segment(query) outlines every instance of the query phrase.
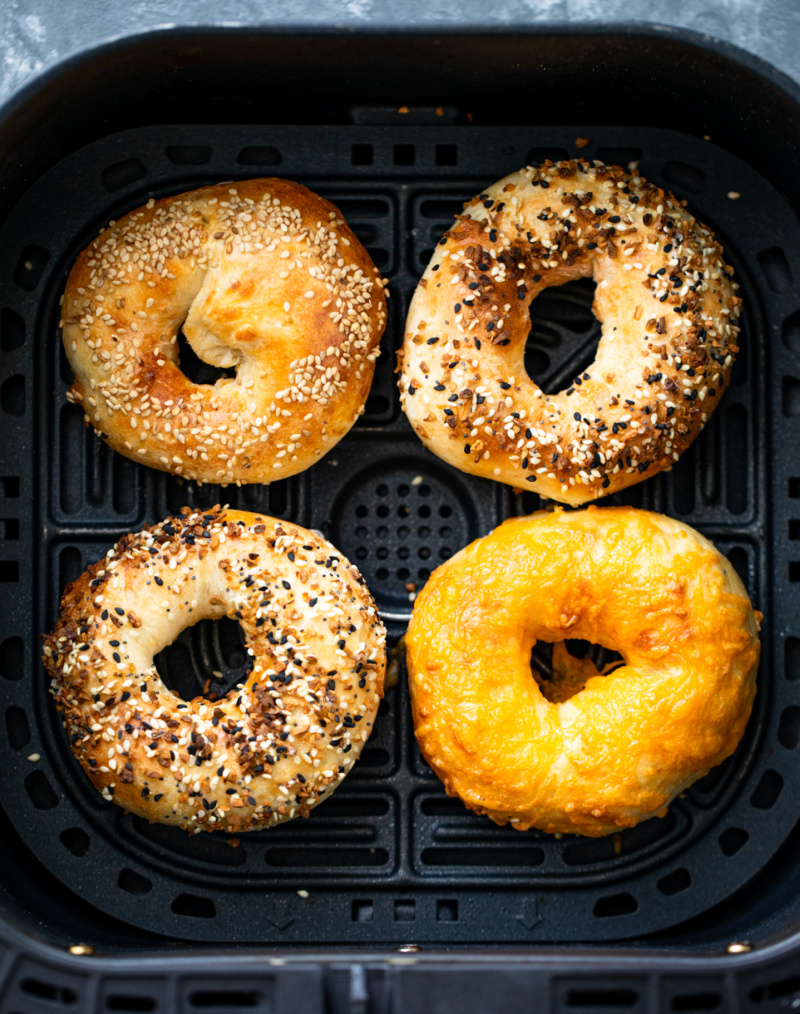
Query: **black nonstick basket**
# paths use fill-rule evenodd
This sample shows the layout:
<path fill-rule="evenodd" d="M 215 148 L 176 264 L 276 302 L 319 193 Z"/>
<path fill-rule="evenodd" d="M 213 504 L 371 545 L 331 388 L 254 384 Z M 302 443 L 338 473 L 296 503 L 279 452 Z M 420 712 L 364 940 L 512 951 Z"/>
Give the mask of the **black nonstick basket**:
<path fill-rule="evenodd" d="M 763 1010 L 800 1007 L 800 870 L 800 236 L 797 145 L 800 101 L 785 81 L 736 55 L 657 35 L 306 37 L 217 32 L 154 34 L 92 52 L 45 76 L 8 110 L 0 126 L 0 824 L 0 1014 L 76 1011 L 339 1012 Z M 487 184 L 527 163 L 578 156 L 631 167 L 674 193 L 718 233 L 744 299 L 741 348 L 730 387 L 702 436 L 672 470 L 608 500 L 665 512 L 698 528 L 730 558 L 765 617 L 756 709 L 737 753 L 672 804 L 668 816 L 600 840 L 499 828 L 447 797 L 413 742 L 403 659 L 363 755 L 334 797 L 303 820 L 246 836 L 196 835 L 140 820 L 101 800 L 73 760 L 48 693 L 37 636 L 54 624 L 60 591 L 120 536 L 187 506 L 230 503 L 319 529 L 361 568 L 396 644 L 406 627 L 415 594 L 438 564 L 507 517 L 539 509 L 537 495 L 466 476 L 426 452 L 399 409 L 394 368 L 409 299 L 436 242 L 465 201 Z M 267 487 L 201 487 L 141 467 L 115 454 L 84 428 L 81 410 L 64 399 L 70 376 L 58 334 L 59 298 L 75 255 L 111 220 L 147 201 L 211 182 L 271 175 L 299 180 L 336 203 L 390 283 L 390 317 L 366 411 L 352 432 L 310 471 Z M 593 284 L 585 280 L 543 292 L 534 302 L 525 365 L 545 390 L 559 390 L 592 360 L 600 328 L 591 312 Z M 245 670 L 237 625 L 207 621 L 185 632 L 157 661 L 166 682 L 185 696 L 229 690 Z M 182 344 L 182 365 L 200 383 L 216 376 Z"/>

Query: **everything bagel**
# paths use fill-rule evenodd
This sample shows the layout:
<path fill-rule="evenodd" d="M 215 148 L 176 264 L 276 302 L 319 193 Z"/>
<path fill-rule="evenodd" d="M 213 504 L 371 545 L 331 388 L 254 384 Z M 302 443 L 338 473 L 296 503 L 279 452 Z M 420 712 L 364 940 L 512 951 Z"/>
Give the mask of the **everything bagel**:
<path fill-rule="evenodd" d="M 499 181 L 471 200 L 437 247 L 410 305 L 400 363 L 401 403 L 417 434 L 431 450 L 458 468 L 575 505 L 615 492 L 671 466 L 698 434 L 718 402 L 728 381 L 735 353 L 740 300 L 718 241 L 680 203 L 657 187 L 618 168 L 577 160 L 526 168 Z M 529 304 L 543 288 L 590 275 L 597 283 L 593 309 L 603 326 L 595 361 L 562 393 L 547 395 L 525 373 L 524 352 L 530 327 Z"/>
<path fill-rule="evenodd" d="M 62 305 L 63 344 L 75 377 L 67 398 L 83 406 L 88 424 L 119 453 L 155 468 L 205 483 L 268 483 L 302 471 L 336 444 L 363 410 L 386 320 L 386 305 L 381 276 L 336 207 L 301 185 L 280 179 L 261 179 L 233 184 L 221 184 L 149 203 L 108 226 L 79 257 L 68 279 Z M 215 367 L 236 369 L 236 377 L 223 377 L 212 385 L 192 383 L 180 369 L 177 338 L 180 329 L 199 358 Z"/>
<path fill-rule="evenodd" d="M 759 657 L 758 618 L 733 567 L 706 539 L 684 524 L 644 510 L 591 507 L 584 511 L 543 513 L 506 522 L 489 535 L 472 543 L 436 570 L 417 599 L 406 641 L 413 716 L 420 749 L 451 795 L 458 795 L 469 808 L 517 828 L 601 836 L 661 814 L 676 796 L 735 750 L 751 712 Z M 580 663 L 563 649 L 567 637 L 600 644 L 622 654 L 622 666 L 602 676 L 587 658 Z M 531 672 L 531 651 L 537 641 L 554 642 L 555 684 Z"/>
<path fill-rule="evenodd" d="M 124 538 L 64 592 L 57 628 L 44 639 L 43 659 L 74 755 L 101 794 L 139 816 L 192 830 L 244 831 L 276 824 L 307 812 L 333 792 L 356 760 L 371 731 L 382 694 L 385 665 L 385 631 L 361 575 L 329 543 L 305 529 L 264 516 L 217 508 L 202 512 L 185 509 L 182 515 Z M 203 619 L 233 616 L 242 627 L 253 670 L 223 700 L 181 700 L 163 684 L 152 659 L 186 627 Z"/>

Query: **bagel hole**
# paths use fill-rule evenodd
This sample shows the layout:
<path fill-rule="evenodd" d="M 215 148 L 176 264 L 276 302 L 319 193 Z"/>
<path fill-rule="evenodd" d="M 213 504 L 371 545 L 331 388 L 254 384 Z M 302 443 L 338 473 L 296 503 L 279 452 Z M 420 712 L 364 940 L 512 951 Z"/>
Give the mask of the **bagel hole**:
<path fill-rule="evenodd" d="M 154 664 L 164 684 L 182 700 L 189 701 L 200 696 L 212 701 L 218 700 L 245 680 L 252 668 L 252 662 L 247 653 L 243 631 L 239 623 L 227 617 L 216 619 L 205 619 L 181 632 L 178 638 L 154 657 Z"/>
<path fill-rule="evenodd" d="M 563 642 L 567 657 L 554 666 L 554 642 L 537 641 L 533 648 L 530 662 L 532 675 L 546 700 L 552 703 L 562 703 L 581 691 L 587 679 L 597 675 L 608 675 L 625 662 L 624 658 L 617 652 L 602 645 L 578 639 L 568 639 Z M 594 670 L 583 664 L 587 662 L 593 663 Z"/>
<path fill-rule="evenodd" d="M 194 384 L 203 385 L 212 385 L 222 379 L 233 379 L 236 375 L 236 368 L 220 368 L 207 363 L 200 359 L 196 354 L 189 343 L 182 329 L 178 331 L 177 340 L 178 364 L 183 374 Z"/>
<path fill-rule="evenodd" d="M 525 348 L 524 363 L 526 373 L 546 393 L 555 393 L 572 385 L 594 360 L 600 336 L 600 324 L 592 310 L 596 285 L 592 278 L 577 278 L 557 286 L 552 286 L 542 290 L 530 304 L 530 329 Z"/>

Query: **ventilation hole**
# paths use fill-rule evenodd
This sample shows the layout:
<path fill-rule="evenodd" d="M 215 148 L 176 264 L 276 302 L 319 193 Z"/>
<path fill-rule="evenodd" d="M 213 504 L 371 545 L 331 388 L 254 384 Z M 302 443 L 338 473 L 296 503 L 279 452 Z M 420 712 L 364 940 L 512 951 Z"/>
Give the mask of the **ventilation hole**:
<path fill-rule="evenodd" d="M 670 161 L 663 166 L 662 177 L 672 184 L 684 190 L 694 194 L 700 193 L 704 188 L 706 177 L 704 172 L 698 168 L 679 161 Z"/>
<path fill-rule="evenodd" d="M 126 868 L 121 870 L 117 880 L 118 886 L 123 890 L 129 894 L 139 897 L 146 895 L 152 890 L 153 884 L 149 879 L 135 871 Z M 198 899 L 202 901 L 205 899 Z"/>
<path fill-rule="evenodd" d="M 242 165 L 279 165 L 283 160 L 282 155 L 278 148 L 271 146 L 253 146 L 244 148 L 238 153 L 237 162 Z"/>
<path fill-rule="evenodd" d="M 594 915 L 599 918 L 613 917 L 626 915 L 634 913 L 638 910 L 638 902 L 630 893 L 625 892 L 609 896 L 598 899 L 594 907 Z"/>
<path fill-rule="evenodd" d="M 780 247 L 772 247 L 757 254 L 757 258 L 766 279 L 771 289 L 778 294 L 790 290 L 792 283 L 792 273 L 785 254 Z"/>
<path fill-rule="evenodd" d="M 30 742 L 31 737 L 29 725 L 25 711 L 21 708 L 17 706 L 11 706 L 6 709 L 5 716 L 6 726 L 9 744 L 13 750 L 20 750 Z"/>
<path fill-rule="evenodd" d="M 541 849 L 524 847 L 492 848 L 487 847 L 479 849 L 451 847 L 435 847 L 422 850 L 421 860 L 425 865 L 437 867 L 449 866 L 464 867 L 481 867 L 486 866 L 509 867 L 535 867 L 541 865 L 544 860 L 544 853 Z"/>
<path fill-rule="evenodd" d="M 784 653 L 784 675 L 787 680 L 794 681 L 800 679 L 800 639 L 790 636 L 785 640 Z M 3 646 L 0 646 L 0 659 L 2 655 Z"/>
<path fill-rule="evenodd" d="M 30 995 L 63 1005 L 72 1005 L 77 1001 L 78 997 L 76 992 L 71 988 L 43 982 L 37 979 L 27 978 L 21 982 L 21 990 Z"/>
<path fill-rule="evenodd" d="M 216 917 L 216 909 L 212 900 L 207 898 L 184 893 L 176 897 L 172 902 L 170 907 L 175 914 L 195 918 L 211 919 Z"/>
<path fill-rule="evenodd" d="M 213 152 L 211 147 L 207 146 L 168 146 L 165 150 L 166 157 L 174 164 L 179 165 L 199 165 L 204 164 L 210 160 Z"/>
<path fill-rule="evenodd" d="M 85 472 L 84 464 L 86 445 L 86 435 L 82 412 L 78 405 L 68 404 L 62 407 L 60 418 L 60 507 L 65 514 L 74 514 L 81 510 L 83 502 L 82 482 L 75 481 L 76 476 L 82 476 Z"/>
<path fill-rule="evenodd" d="M 453 144 L 437 144 L 435 147 L 435 164 L 438 166 L 453 166 L 457 165 L 457 145 Z"/>
<path fill-rule="evenodd" d="M 728 549 L 727 558 L 746 587 L 750 586 L 750 577 L 749 558 L 746 550 L 740 546 L 735 546 Z"/>
<path fill-rule="evenodd" d="M 306 868 L 326 866 L 348 868 L 385 866 L 389 860 L 389 852 L 384 848 L 365 849 L 352 848 L 344 849 L 314 848 L 272 848 L 267 851 L 266 860 L 268 865 L 278 867 L 297 867 Z"/>
<path fill-rule="evenodd" d="M 0 519 L 0 540 L 5 541 L 14 541 L 19 539 L 19 521 L 15 519 Z"/>
<path fill-rule="evenodd" d="M 369 251 L 370 255 L 376 267 L 385 268 L 389 261 L 389 254 L 387 250 L 380 248 L 370 246 Z M 354 229 L 354 232 L 358 233 L 358 229 Z"/>
<path fill-rule="evenodd" d="M 800 540 L 800 519 L 793 519 L 789 521 L 789 539 L 792 541 L 796 541 Z"/>
<path fill-rule="evenodd" d="M 118 514 L 123 515 L 131 514 L 136 505 L 138 490 L 138 472 L 135 464 L 127 458 L 115 453 L 112 457 L 112 499 L 114 511 Z"/>
<path fill-rule="evenodd" d="M 794 355 L 800 356 L 800 311 L 797 311 L 784 319 L 781 327 L 782 341 L 785 347 Z"/>
<path fill-rule="evenodd" d="M 0 497 L 5 498 L 17 498 L 20 494 L 20 481 L 18 477 L 0 477 Z"/>
<path fill-rule="evenodd" d="M 19 581 L 19 563 L 16 561 L 2 561 L 0 564 L 0 582 L 7 583 L 14 583 Z"/>
<path fill-rule="evenodd" d="M 63 549 L 59 555 L 59 589 L 65 589 L 67 585 L 76 580 L 81 574 L 84 568 L 80 551 L 75 546 L 68 546 Z"/>
<path fill-rule="evenodd" d="M 630 163 L 640 161 L 642 157 L 642 151 L 640 148 L 628 147 L 601 147 L 596 150 L 595 158 L 609 165 L 614 165 L 619 166 L 627 170 Z"/>
<path fill-rule="evenodd" d="M 422 813 L 431 816 L 462 817 L 471 815 L 471 811 L 467 810 L 464 805 L 459 799 L 450 797 L 433 797 L 423 800 L 420 807 Z"/>
<path fill-rule="evenodd" d="M 670 1005 L 671 1010 L 678 1012 L 687 1012 L 713 1010 L 720 1006 L 722 1002 L 722 998 L 721 994 L 714 992 L 706 993 L 684 994 L 677 995 L 672 998 Z"/>
<path fill-rule="evenodd" d="M 730 512 L 735 515 L 740 515 L 748 508 L 748 465 L 747 456 L 744 450 L 748 445 L 748 421 L 747 410 L 742 404 L 732 403 L 726 409 L 725 446 L 725 470 L 726 504 Z"/>
<path fill-rule="evenodd" d="M 114 192 L 146 176 L 146 167 L 139 159 L 131 158 L 114 164 L 104 169 L 101 174 L 101 180 L 107 191 Z"/>
<path fill-rule="evenodd" d="M 365 416 L 374 416 L 383 415 L 391 408 L 391 403 L 387 397 L 381 394 L 370 394 L 365 404 Z"/>
<path fill-rule="evenodd" d="M 566 1005 L 570 1007 L 604 1008 L 609 1007 L 632 1007 L 638 1002 L 639 994 L 633 990 L 623 989 L 606 989 L 595 988 L 591 989 L 573 989 L 568 991 L 566 998 Z"/>
<path fill-rule="evenodd" d="M 236 378 L 236 368 L 220 368 L 205 362 L 198 357 L 181 329 L 179 329 L 177 337 L 178 364 L 181 371 L 192 383 L 200 385 L 214 385 L 218 380 Z"/>
<path fill-rule="evenodd" d="M 189 997 L 189 1005 L 199 1008 L 209 1008 L 216 1007 L 224 1009 L 234 1007 L 256 1007 L 262 1002 L 263 993 L 256 991 L 236 991 L 204 990 L 191 993 Z"/>
<path fill-rule="evenodd" d="M 24 671 L 24 643 L 21 637 L 13 636 L 3 641 L 0 645 L 0 676 L 8 680 L 17 681 L 22 678 Z M 800 660 L 800 653 L 797 658 Z"/>
<path fill-rule="evenodd" d="M 411 166 L 415 164 L 416 157 L 415 146 L 412 144 L 395 144 L 393 150 L 393 161 L 395 166 Z"/>
<path fill-rule="evenodd" d="M 359 757 L 359 766 L 365 768 L 379 768 L 384 767 L 389 764 L 391 757 L 388 751 L 382 748 L 373 746 L 366 746 L 362 751 Z"/>
<path fill-rule="evenodd" d="M 770 809 L 776 802 L 782 790 L 784 782 L 780 774 L 771 769 L 767 769 L 763 774 L 756 788 L 750 798 L 751 805 L 762 810 Z"/>
<path fill-rule="evenodd" d="M 436 922 L 457 922 L 459 918 L 458 900 L 437 900 L 436 907 Z"/>
<path fill-rule="evenodd" d="M 795 749 L 800 741 L 800 707 L 794 706 L 790 706 L 783 711 L 779 724 L 778 735 L 779 742 L 787 749 Z"/>
<path fill-rule="evenodd" d="M 152 997 L 116 994 L 112 994 L 106 998 L 105 1003 L 106 1010 L 112 1011 L 135 1012 L 147 1012 L 155 1010 L 157 1006 L 157 1001 Z"/>
<path fill-rule="evenodd" d="M 793 477 L 788 479 L 788 497 L 795 499 L 800 498 L 800 478 Z"/>
<path fill-rule="evenodd" d="M 338 794 L 326 803 L 325 807 L 316 814 L 317 820 L 321 819 L 323 816 L 339 818 L 344 817 L 348 818 L 353 817 L 372 818 L 386 815 L 389 811 L 389 802 L 383 797 L 349 797 Z"/>
<path fill-rule="evenodd" d="M 5 308 L 0 314 L 0 350 L 9 352 L 23 345 L 25 340 L 25 327 L 23 319 L 12 310 Z"/>
<path fill-rule="evenodd" d="M 743 829 L 735 827 L 727 828 L 718 838 L 720 848 L 724 855 L 729 857 L 735 854 L 745 845 L 749 838 L 749 833 Z"/>
<path fill-rule="evenodd" d="M 376 243 L 380 235 L 378 226 L 372 223 L 356 222 L 348 221 L 351 227 L 360 240 L 366 247 Z"/>
<path fill-rule="evenodd" d="M 81 828 L 74 827 L 66 829 L 60 833 L 59 838 L 62 843 L 68 851 L 78 858 L 82 857 L 88 852 L 90 845 L 90 838 Z"/>
<path fill-rule="evenodd" d="M 351 920 L 354 922 L 369 922 L 373 921 L 374 915 L 374 906 L 372 900 L 353 900 L 351 908 Z"/>
<path fill-rule="evenodd" d="M 565 148 L 555 147 L 537 147 L 529 150 L 527 154 L 526 160 L 528 164 L 539 164 L 549 160 L 554 162 L 569 159 L 569 153 Z"/>
<path fill-rule="evenodd" d="M 789 581 L 793 583 L 800 582 L 800 561 L 789 561 Z M 2 567 L 1 563 L 0 567 Z"/>
<path fill-rule="evenodd" d="M 351 145 L 351 164 L 359 166 L 369 166 L 373 164 L 373 144 L 360 143 Z"/>
<path fill-rule="evenodd" d="M 687 889 L 691 884 L 691 877 L 689 873 L 684 867 L 673 872 L 658 880 L 657 885 L 660 892 L 668 897 L 679 893 Z"/>
<path fill-rule="evenodd" d="M 416 917 L 415 910 L 415 900 L 396 900 L 394 903 L 394 921 L 415 921 Z"/>
<path fill-rule="evenodd" d="M 25 778 L 24 786 L 31 800 L 37 809 L 44 810 L 56 807 L 59 801 L 44 772 L 37 769 Z"/>
<path fill-rule="evenodd" d="M 464 204 L 463 198 L 453 198 L 451 199 L 432 199 L 424 200 L 420 203 L 419 208 L 420 215 L 425 218 L 438 221 L 443 220 L 449 221 L 462 212 Z"/>
<path fill-rule="evenodd" d="M 792 417 L 800 414 L 800 381 L 790 376 L 783 377 L 782 400 L 782 410 L 785 417 Z"/>
<path fill-rule="evenodd" d="M 6 379 L 0 387 L 0 405 L 5 412 L 15 416 L 23 416 L 26 408 L 25 377 L 21 374 L 17 374 Z"/>
<path fill-rule="evenodd" d="M 753 988 L 750 993 L 750 997 L 751 1001 L 758 1003 L 771 999 L 777 999 L 800 991 L 800 976 L 796 975 L 767 985 L 763 985 Z"/>
<path fill-rule="evenodd" d="M 26 291 L 33 291 L 37 286 L 43 274 L 50 257 L 49 252 L 40 246 L 28 245 L 23 250 L 14 272 L 14 282 Z"/>

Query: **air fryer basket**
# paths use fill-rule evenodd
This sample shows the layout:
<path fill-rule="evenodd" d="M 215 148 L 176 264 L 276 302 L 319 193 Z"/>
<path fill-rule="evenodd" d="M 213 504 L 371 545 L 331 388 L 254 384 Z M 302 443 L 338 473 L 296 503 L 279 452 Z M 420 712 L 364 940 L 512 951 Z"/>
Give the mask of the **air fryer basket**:
<path fill-rule="evenodd" d="M 550 947 L 558 974 L 546 982 L 552 1008 L 715 1009 L 741 989 L 756 1010 L 800 990 L 800 977 L 746 969 L 755 958 L 713 958 L 727 947 L 788 938 L 800 907 L 800 878 L 793 865 L 800 814 L 800 622 L 798 614 L 800 515 L 800 233 L 790 181 L 791 152 L 777 122 L 755 146 L 742 126 L 757 84 L 777 119 L 799 111 L 777 87 L 714 54 L 674 41 L 640 38 L 634 51 L 625 36 L 504 40 L 444 39 L 385 40 L 385 66 L 355 40 L 325 39 L 315 71 L 296 40 L 221 36 L 141 40 L 137 48 L 153 69 L 150 78 L 125 47 L 64 71 L 59 90 L 33 93 L 26 136 L 17 111 L 5 126 L 18 141 L 16 169 L 6 162 L 6 204 L 0 230 L 0 755 L 0 821 L 5 832 L 0 894 L 11 973 L 0 1010 L 142 1010 L 325 1009 L 347 1010 L 432 1009 L 436 997 L 477 1010 L 486 983 L 541 973 L 534 954 Z M 436 242 L 464 201 L 486 184 L 530 162 L 574 156 L 629 165 L 682 198 L 721 238 L 745 303 L 740 350 L 731 385 L 706 430 L 672 470 L 608 500 L 665 512 L 696 527 L 729 556 L 765 617 L 758 698 L 745 738 L 734 756 L 673 803 L 668 816 L 596 841 L 499 828 L 448 798 L 414 745 L 403 666 L 361 758 L 336 795 L 305 820 L 234 839 L 148 824 L 101 800 L 72 759 L 38 659 L 38 633 L 53 626 L 60 590 L 121 535 L 187 505 L 227 503 L 319 528 L 361 569 L 396 643 L 406 625 L 413 595 L 437 564 L 506 517 L 539 509 L 539 497 L 459 473 L 425 451 L 399 409 L 393 372 L 408 300 Z M 279 174 L 305 183 L 337 204 L 390 282 L 390 317 L 366 411 L 352 432 L 310 471 L 268 487 L 197 487 L 116 456 L 83 427 L 82 412 L 63 397 L 70 377 L 57 330 L 60 295 L 74 256 L 110 220 L 148 200 L 215 181 Z M 557 390 L 592 360 L 599 328 L 591 312 L 592 284 L 586 280 L 546 291 L 534 301 L 526 364 L 546 389 Z M 242 674 L 243 656 L 235 625 L 208 621 L 186 632 L 158 660 L 169 684 L 190 696 L 208 679 L 223 694 Z M 284 105 L 256 113 L 250 92 L 236 105 L 236 87 L 263 62 L 296 84 Z M 349 60 L 374 77 L 374 103 L 338 80 L 312 103 L 302 80 Z M 51 955 L 79 941 L 106 953 L 144 952 L 138 964 L 119 957 L 112 976 Z M 644 53 L 673 70 L 642 96 L 626 90 Z M 208 947 L 236 952 L 241 971 L 230 980 L 218 960 L 168 957 L 178 944 L 183 955 Z M 93 79 L 102 87 L 91 112 L 66 125 L 58 94 L 80 103 Z M 470 953 L 455 979 L 425 961 L 443 948 Z M 496 63 L 497 81 L 478 88 L 467 72 L 478 41 L 482 60 Z M 574 965 L 565 947 L 614 947 L 601 969 L 585 956 Z M 305 992 L 288 974 L 299 953 L 314 948 Z M 537 86 L 550 95 L 546 112 L 536 116 L 519 99 Z M 245 954 L 289 961 L 261 977 Z M 674 106 L 678 87 L 691 107 L 677 124 Z M 702 966 L 679 956 L 687 945 L 708 955 Z M 173 80 L 154 102 L 171 51 Z M 630 954 L 661 951 L 645 968 Z M 198 106 L 219 122 L 198 123 Z"/>

